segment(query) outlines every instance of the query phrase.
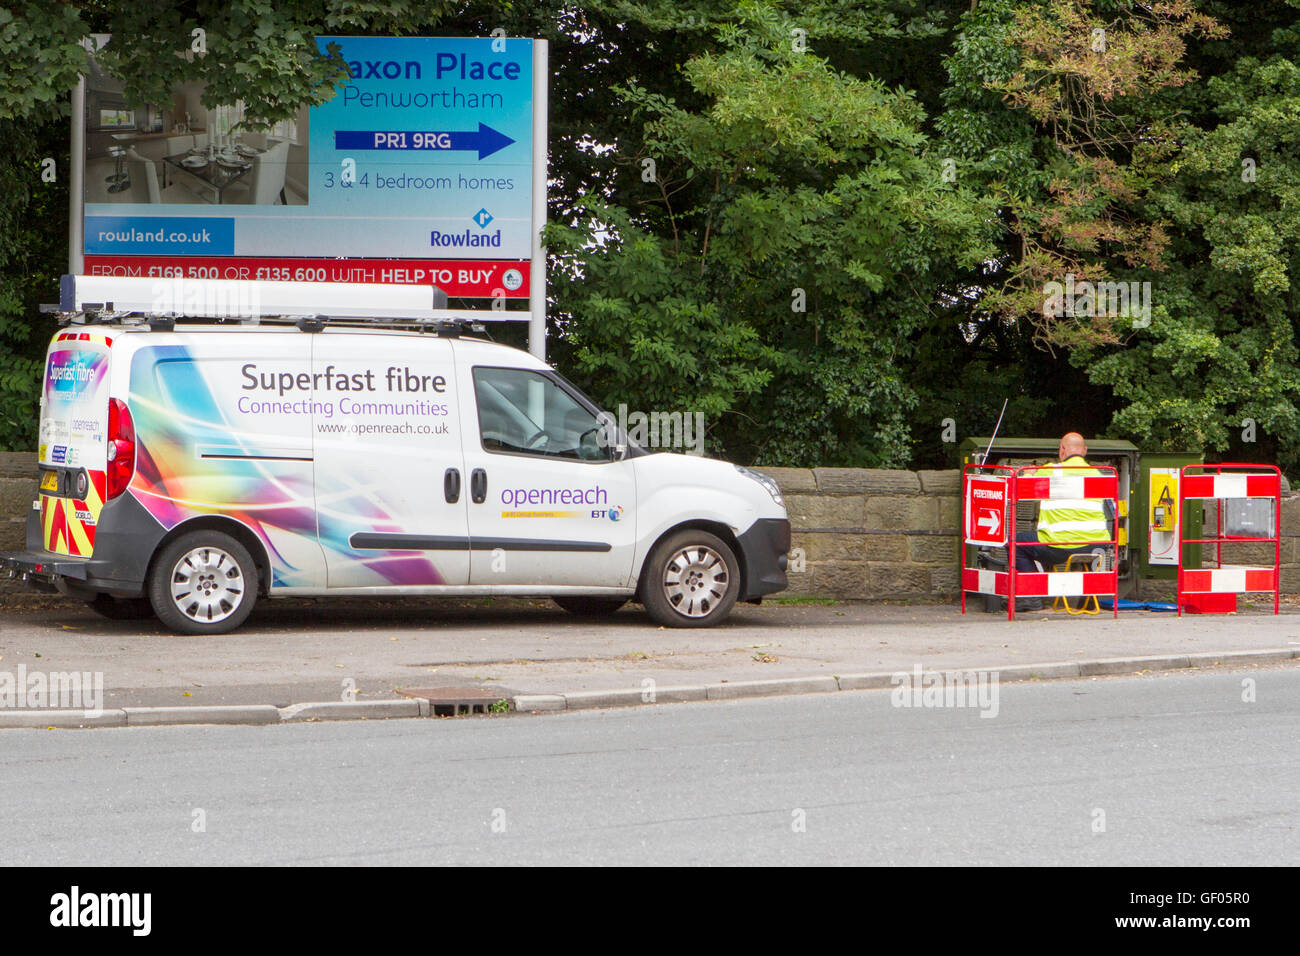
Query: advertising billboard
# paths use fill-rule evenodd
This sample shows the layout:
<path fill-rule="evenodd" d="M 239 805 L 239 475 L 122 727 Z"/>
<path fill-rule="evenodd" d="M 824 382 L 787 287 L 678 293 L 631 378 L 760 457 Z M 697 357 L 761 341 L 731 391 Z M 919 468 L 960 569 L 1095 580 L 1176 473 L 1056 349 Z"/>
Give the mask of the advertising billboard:
<path fill-rule="evenodd" d="M 165 103 L 127 103 L 120 82 L 93 66 L 85 85 L 82 250 L 86 275 L 436 285 L 453 297 L 528 299 L 537 236 L 534 158 L 545 146 L 534 141 L 534 40 L 510 38 L 321 37 L 318 44 L 338 43 L 351 75 L 331 99 L 265 131 L 248 131 L 242 103 L 204 107 L 201 83 L 177 85 Z"/>

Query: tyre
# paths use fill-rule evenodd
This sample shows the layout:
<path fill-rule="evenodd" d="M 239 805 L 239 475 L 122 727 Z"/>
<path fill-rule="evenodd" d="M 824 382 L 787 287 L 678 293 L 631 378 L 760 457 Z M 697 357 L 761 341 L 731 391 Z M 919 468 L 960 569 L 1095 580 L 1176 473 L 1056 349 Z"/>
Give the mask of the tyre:
<path fill-rule="evenodd" d="M 148 592 L 153 609 L 163 623 L 174 631 L 187 634 L 216 634 L 229 632 L 240 626 L 251 612 L 256 601 L 258 584 L 257 568 L 248 550 L 233 537 L 217 531 L 203 530 L 183 535 L 164 549 L 155 561 L 150 574 Z"/>
<path fill-rule="evenodd" d="M 647 559 L 642 586 L 642 600 L 651 619 L 661 625 L 673 627 L 705 627 L 718 624 L 728 616 L 738 598 L 740 587 L 740 565 L 731 547 L 717 536 L 699 529 L 687 529 L 668 536 L 655 545 Z"/>
<path fill-rule="evenodd" d="M 594 596 L 589 596 L 567 595 L 569 596 L 553 596 L 552 600 L 560 607 L 570 613 L 580 617 L 605 617 L 613 614 L 626 604 L 628 599 L 624 598 L 610 598 Z"/>
<path fill-rule="evenodd" d="M 87 606 L 98 615 L 111 620 L 128 621 L 144 620 L 154 617 L 153 608 L 148 598 L 117 598 L 101 593 L 86 602 Z"/>

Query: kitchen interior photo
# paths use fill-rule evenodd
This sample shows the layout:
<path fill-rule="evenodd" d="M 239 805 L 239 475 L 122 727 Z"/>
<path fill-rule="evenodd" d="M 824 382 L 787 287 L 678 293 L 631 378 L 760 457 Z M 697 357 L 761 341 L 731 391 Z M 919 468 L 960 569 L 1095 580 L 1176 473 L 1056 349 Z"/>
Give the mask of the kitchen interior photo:
<path fill-rule="evenodd" d="M 93 61 L 86 82 L 86 143 L 85 202 L 91 203 L 306 205 L 308 197 L 308 107 L 302 107 L 294 121 L 278 123 L 269 130 L 250 132 L 238 126 L 244 118 L 242 103 L 208 110 L 200 102 L 203 83 L 177 85 L 166 103 L 138 104 L 126 102 L 121 82 L 103 72 Z"/>

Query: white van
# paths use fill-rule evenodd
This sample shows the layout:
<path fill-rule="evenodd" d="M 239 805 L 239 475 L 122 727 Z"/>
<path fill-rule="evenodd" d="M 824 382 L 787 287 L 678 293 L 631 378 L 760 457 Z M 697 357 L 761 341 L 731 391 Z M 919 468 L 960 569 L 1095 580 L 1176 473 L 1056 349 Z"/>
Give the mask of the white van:
<path fill-rule="evenodd" d="M 29 517 L 27 552 L 0 556 L 24 580 L 83 598 L 107 617 L 138 617 L 154 613 L 175 632 L 221 634 L 241 625 L 259 597 L 350 595 L 543 595 L 576 614 L 605 615 L 636 599 L 659 625 L 689 627 L 719 624 L 738 600 L 753 602 L 785 587 L 790 528 L 778 486 L 765 475 L 720 461 L 675 454 L 650 454 L 609 433 L 608 418 L 566 380 L 529 353 L 456 333 L 301 322 L 297 325 L 119 322 L 66 325 L 52 340 L 46 360 L 39 438 L 40 493 Z"/>

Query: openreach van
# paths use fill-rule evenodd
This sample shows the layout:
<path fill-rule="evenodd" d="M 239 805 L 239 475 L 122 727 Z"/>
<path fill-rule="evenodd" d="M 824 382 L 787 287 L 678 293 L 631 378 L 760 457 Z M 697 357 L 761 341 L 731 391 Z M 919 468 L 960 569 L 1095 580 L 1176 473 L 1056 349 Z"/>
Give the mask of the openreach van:
<path fill-rule="evenodd" d="M 364 288 L 253 290 L 262 298 L 302 301 L 328 294 L 335 317 L 268 318 L 264 300 L 251 320 L 214 322 L 208 315 L 229 313 L 179 304 L 128 310 L 123 301 L 71 302 L 65 282 L 65 322 L 51 342 L 45 364 L 39 435 L 40 491 L 28 517 L 27 552 L 0 556 L 9 571 L 33 584 L 83 599 L 109 618 L 156 616 L 174 631 L 193 634 L 227 633 L 243 623 L 260 597 L 351 595 L 543 595 L 577 615 L 606 615 L 635 599 L 656 623 L 683 628 L 721 623 L 737 601 L 753 602 L 785 587 L 790 528 L 780 491 L 769 477 L 719 460 L 645 451 L 626 441 L 590 401 L 546 364 L 522 351 L 459 334 L 462 326 L 431 320 L 447 309 L 400 310 L 381 321 L 359 318 Z"/>

